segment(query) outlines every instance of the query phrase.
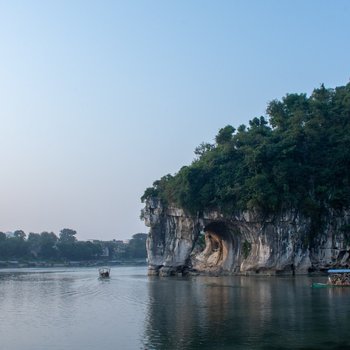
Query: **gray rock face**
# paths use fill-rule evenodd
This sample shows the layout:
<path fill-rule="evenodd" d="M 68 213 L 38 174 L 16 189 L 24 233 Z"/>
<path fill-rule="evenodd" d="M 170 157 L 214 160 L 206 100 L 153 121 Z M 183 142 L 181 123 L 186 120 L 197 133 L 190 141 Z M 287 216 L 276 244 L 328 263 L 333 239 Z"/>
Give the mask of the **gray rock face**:
<path fill-rule="evenodd" d="M 291 211 L 272 217 L 264 218 L 254 211 L 234 213 L 230 215 L 225 215 L 217 211 L 205 212 L 195 216 L 189 214 L 180 208 L 170 206 L 164 207 L 157 198 L 147 200 L 143 213 L 145 223 L 150 229 L 147 243 L 149 274 L 166 276 L 191 272 L 201 272 L 215 274 L 242 273 L 264 273 L 268 274 L 283 273 L 306 273 L 311 270 L 320 270 L 332 267 L 350 267 L 349 255 L 350 251 L 350 211 L 337 212 L 330 210 L 325 218 L 324 223 L 314 235 L 310 235 L 310 220 L 296 212 Z"/>

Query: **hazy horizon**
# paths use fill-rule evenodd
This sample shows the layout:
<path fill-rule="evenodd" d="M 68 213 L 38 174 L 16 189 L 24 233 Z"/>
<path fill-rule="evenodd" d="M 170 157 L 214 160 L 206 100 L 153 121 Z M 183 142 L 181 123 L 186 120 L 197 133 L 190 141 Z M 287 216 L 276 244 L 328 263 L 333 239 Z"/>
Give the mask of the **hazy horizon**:
<path fill-rule="evenodd" d="M 150 1 L 129 2 L 123 1 L 64 1 L 51 2 L 33 1 L 0 1 L 0 31 L 1 53 L 0 78 L 0 127 L 1 133 L 0 232 L 22 229 L 26 232 L 59 231 L 64 228 L 76 229 L 78 239 L 128 239 L 135 233 L 149 231 L 139 219 L 141 207 L 140 199 L 145 189 L 163 175 L 176 172 L 194 158 L 193 150 L 202 142 L 212 142 L 219 129 L 229 124 L 236 127 L 264 114 L 267 103 L 288 93 L 310 93 L 323 82 L 327 88 L 345 85 L 350 77 L 350 49 L 347 43 L 350 32 L 350 3 L 344 0 L 329 1 L 180 1 L 176 2 Z"/>

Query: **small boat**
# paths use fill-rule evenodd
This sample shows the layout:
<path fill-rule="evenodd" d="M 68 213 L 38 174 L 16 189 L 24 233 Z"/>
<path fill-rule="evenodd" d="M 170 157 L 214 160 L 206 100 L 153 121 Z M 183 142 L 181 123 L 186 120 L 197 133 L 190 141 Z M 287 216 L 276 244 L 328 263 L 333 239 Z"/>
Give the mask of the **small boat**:
<path fill-rule="evenodd" d="M 350 286 L 350 269 L 332 269 L 328 270 L 329 275 L 327 284 L 329 284 L 335 286 Z"/>
<path fill-rule="evenodd" d="M 110 276 L 110 268 L 99 268 L 99 277 L 102 278 L 109 278 Z"/>
<path fill-rule="evenodd" d="M 329 275 L 327 283 L 314 283 L 312 284 L 312 288 L 316 288 L 335 287 L 350 287 L 350 269 L 331 269 L 327 271 Z"/>

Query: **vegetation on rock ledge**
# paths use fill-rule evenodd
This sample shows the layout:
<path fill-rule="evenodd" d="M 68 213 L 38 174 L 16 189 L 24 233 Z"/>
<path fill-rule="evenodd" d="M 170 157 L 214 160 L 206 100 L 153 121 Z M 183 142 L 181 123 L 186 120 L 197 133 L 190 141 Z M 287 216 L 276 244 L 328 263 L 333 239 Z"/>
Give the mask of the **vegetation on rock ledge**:
<path fill-rule="evenodd" d="M 196 158 L 191 165 L 182 167 L 177 174 L 164 176 L 145 191 L 141 200 L 156 196 L 166 203 L 173 203 L 193 213 L 214 208 L 228 213 L 237 210 L 258 209 L 264 213 L 270 213 L 293 208 L 312 218 L 316 225 L 325 208 L 341 209 L 350 207 L 350 83 L 330 90 L 322 85 L 308 97 L 304 94 L 288 94 L 280 100 L 274 100 L 267 105 L 267 116 L 251 119 L 248 126 L 242 125 L 236 129 L 229 125 L 221 129 L 215 139 L 215 144 L 204 143 L 195 149 Z"/>

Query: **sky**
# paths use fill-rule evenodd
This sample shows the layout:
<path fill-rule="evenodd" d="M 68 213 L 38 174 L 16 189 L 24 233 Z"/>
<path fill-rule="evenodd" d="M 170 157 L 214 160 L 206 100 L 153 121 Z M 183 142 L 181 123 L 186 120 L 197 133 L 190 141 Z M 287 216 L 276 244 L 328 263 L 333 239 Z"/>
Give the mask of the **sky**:
<path fill-rule="evenodd" d="M 346 0 L 288 1 L 273 0 L 217 1 L 196 0 L 68 1 L 0 0 L 0 232 L 22 229 L 26 232 L 59 231 L 64 228 L 76 229 L 78 239 L 126 239 L 139 232 L 149 232 L 139 217 L 143 206 L 140 199 L 145 189 L 165 174 L 173 174 L 193 160 L 195 147 L 204 142 L 212 142 L 219 129 L 229 124 L 236 127 L 264 114 L 269 101 L 282 98 L 286 93 L 310 93 L 322 83 L 331 88 L 349 83 L 350 74 L 350 2 Z"/>

